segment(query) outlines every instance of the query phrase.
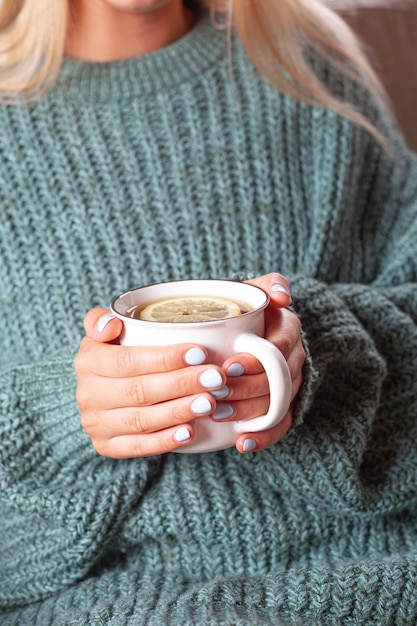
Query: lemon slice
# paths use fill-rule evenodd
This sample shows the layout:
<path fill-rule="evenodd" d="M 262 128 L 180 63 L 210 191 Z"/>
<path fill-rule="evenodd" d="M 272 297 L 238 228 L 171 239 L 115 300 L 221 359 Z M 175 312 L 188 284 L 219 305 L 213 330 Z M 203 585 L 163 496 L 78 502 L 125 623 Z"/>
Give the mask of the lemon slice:
<path fill-rule="evenodd" d="M 140 319 L 147 321 L 184 323 L 195 322 L 203 322 L 217 320 L 240 315 L 242 312 L 238 304 L 233 301 L 226 298 L 214 296 L 184 296 L 186 297 L 171 298 L 160 300 L 150 304 L 143 309 L 140 314 Z"/>

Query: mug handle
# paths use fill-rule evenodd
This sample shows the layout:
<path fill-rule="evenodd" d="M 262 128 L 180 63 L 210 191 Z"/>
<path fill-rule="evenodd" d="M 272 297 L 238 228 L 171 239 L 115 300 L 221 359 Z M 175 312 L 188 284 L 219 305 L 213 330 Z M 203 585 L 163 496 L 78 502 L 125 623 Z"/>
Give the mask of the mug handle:
<path fill-rule="evenodd" d="M 269 429 L 280 422 L 285 416 L 290 406 L 292 394 L 292 384 L 290 372 L 286 361 L 280 350 L 269 341 L 253 333 L 242 333 L 236 337 L 233 343 L 233 352 L 238 353 L 249 353 L 255 356 L 261 363 L 267 375 L 270 393 L 270 403 L 268 411 L 265 415 L 246 420 L 239 420 L 231 423 L 237 433 L 256 432 Z"/>

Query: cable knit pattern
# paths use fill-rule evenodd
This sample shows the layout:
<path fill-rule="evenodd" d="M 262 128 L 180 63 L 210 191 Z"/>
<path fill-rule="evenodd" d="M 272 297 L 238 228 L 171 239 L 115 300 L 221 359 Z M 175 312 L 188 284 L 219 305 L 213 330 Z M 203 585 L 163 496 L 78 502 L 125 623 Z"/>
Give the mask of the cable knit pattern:
<path fill-rule="evenodd" d="M 319 71 L 329 88 L 362 109 L 391 138 L 392 152 L 386 154 L 368 134 L 333 113 L 293 101 L 262 80 L 236 41 L 229 63 L 225 33 L 213 29 L 204 16 L 186 37 L 155 54 L 110 64 L 92 64 L 66 59 L 53 90 L 32 106 L 0 107 L 0 334 L 2 342 L 0 357 L 0 621 L 3 626 L 206 626 L 257 625 L 411 626 L 417 623 L 417 288 L 417 162 L 379 109 L 362 90 L 324 68 Z M 83 333 L 82 320 L 89 307 L 107 306 L 115 294 L 135 286 L 169 279 L 260 275 L 273 271 L 285 273 L 291 281 L 294 311 L 300 316 L 309 356 L 295 418 L 299 424 L 282 441 L 263 452 L 242 456 L 234 449 L 203 455 L 177 455 L 119 461 L 98 457 L 78 421 L 73 360 Z"/>

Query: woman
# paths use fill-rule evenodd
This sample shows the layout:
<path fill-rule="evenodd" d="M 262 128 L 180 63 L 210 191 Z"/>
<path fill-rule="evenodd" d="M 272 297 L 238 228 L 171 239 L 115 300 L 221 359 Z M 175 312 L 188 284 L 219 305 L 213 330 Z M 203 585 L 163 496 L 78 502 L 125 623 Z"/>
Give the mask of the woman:
<path fill-rule="evenodd" d="M 417 163 L 390 122 L 378 83 L 350 32 L 322 2 L 283 1 L 260 2 L 208 3 L 212 20 L 199 3 L 182 4 L 179 0 L 80 0 L 18 4 L 3 0 L 0 16 L 1 76 L 0 140 L 1 246 L 1 527 L 0 588 L 2 624 L 328 624 L 411 624 L 416 622 L 416 386 L 417 332 L 416 327 Z M 269 401 L 265 375 L 248 355 L 237 355 L 218 368 L 207 362 L 203 346 L 180 345 L 162 351 L 118 346 L 119 322 L 109 317 L 107 306 L 113 296 L 133 286 L 172 279 L 227 276 L 261 285 L 271 294 L 266 336 L 284 352 L 291 370 L 294 396 L 291 409 L 279 426 L 267 432 L 241 436 L 233 449 L 207 454 L 170 454 L 193 438 L 193 399 L 204 398 L 209 416 L 226 404 L 228 419 L 245 419 L 261 414 Z M 220 376 L 219 384 L 203 387 L 198 374 L 208 369 Z M 186 358 L 190 347 L 201 351 L 198 363 Z"/>

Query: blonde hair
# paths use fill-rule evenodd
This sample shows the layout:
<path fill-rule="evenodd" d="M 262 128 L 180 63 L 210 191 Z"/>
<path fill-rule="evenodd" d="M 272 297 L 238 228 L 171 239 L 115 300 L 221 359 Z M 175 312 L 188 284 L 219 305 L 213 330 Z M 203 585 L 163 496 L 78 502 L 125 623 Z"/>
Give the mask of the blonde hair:
<path fill-rule="evenodd" d="M 0 100 L 7 103 L 13 103 L 22 98 L 29 101 L 39 96 L 50 88 L 54 82 L 59 70 L 63 58 L 69 10 L 67 0 L 35 0 L 2 0 L 0 7 Z"/>
<path fill-rule="evenodd" d="M 300 100 L 325 107 L 349 118 L 366 129 L 381 143 L 385 143 L 383 136 L 365 117 L 350 104 L 332 95 L 317 76 L 310 62 L 308 51 L 318 51 L 321 57 L 371 91 L 389 109 L 386 94 L 353 32 L 342 19 L 321 0 L 201 0 L 197 3 L 210 9 L 214 26 L 235 28 L 252 60 L 262 74 L 280 90 Z M 2 0 L 0 7 L 0 101 L 10 103 L 34 100 L 50 88 L 56 79 L 63 58 L 69 15 L 69 0 Z"/>

